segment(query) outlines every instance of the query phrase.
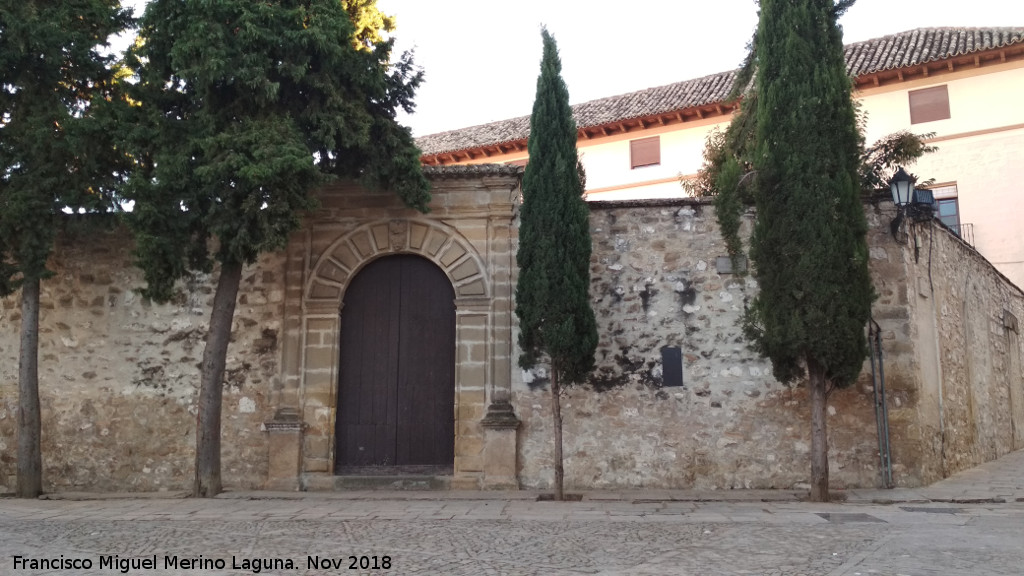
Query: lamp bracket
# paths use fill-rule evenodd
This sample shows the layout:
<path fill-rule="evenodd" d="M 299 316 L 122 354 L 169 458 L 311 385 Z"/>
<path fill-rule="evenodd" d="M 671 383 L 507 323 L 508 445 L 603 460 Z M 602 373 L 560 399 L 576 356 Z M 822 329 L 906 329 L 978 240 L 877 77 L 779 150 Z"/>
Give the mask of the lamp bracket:
<path fill-rule="evenodd" d="M 897 206 L 897 215 L 892 221 L 890 225 L 892 235 L 895 241 L 899 242 L 898 232 L 901 226 L 904 219 L 904 206 Z"/>

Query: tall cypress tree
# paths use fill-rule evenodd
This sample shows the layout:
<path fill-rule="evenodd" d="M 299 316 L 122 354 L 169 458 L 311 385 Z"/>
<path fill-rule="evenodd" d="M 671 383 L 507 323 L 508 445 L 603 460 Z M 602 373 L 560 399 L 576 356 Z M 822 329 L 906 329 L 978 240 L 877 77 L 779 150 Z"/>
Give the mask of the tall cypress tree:
<path fill-rule="evenodd" d="M 853 2 L 828 0 L 762 0 L 756 41 L 757 91 L 754 167 L 757 173 L 754 195 L 757 214 L 750 250 L 760 288 L 749 309 L 748 328 L 762 354 L 771 359 L 776 378 L 785 383 L 807 377 L 811 400 L 811 500 L 824 502 L 829 499 L 826 418 L 827 395 L 833 387 L 850 385 L 859 373 L 867 353 L 865 329 L 874 295 L 868 271 L 867 225 L 859 194 L 860 138 L 843 56 L 842 34 L 836 18 Z"/>
<path fill-rule="evenodd" d="M 589 298 L 591 241 L 587 206 L 582 197 L 584 191 L 583 174 L 576 150 L 577 131 L 569 103 L 568 89 L 561 76 L 561 65 L 554 38 L 544 29 L 541 69 L 530 123 L 531 129 L 528 144 L 529 159 L 522 182 L 523 194 L 517 261 L 520 269 L 516 292 L 516 312 L 520 322 L 519 344 L 522 351 L 520 365 L 525 368 L 534 367 L 545 355 L 550 361 L 550 389 L 552 401 L 555 457 L 555 499 L 564 499 L 564 471 L 562 453 L 562 421 L 560 409 L 560 391 L 563 383 L 581 382 L 593 368 L 597 339 L 596 322 Z"/>
<path fill-rule="evenodd" d="M 22 308 L 19 366 L 19 402 L 16 494 L 20 497 L 35 498 L 42 490 L 41 426 L 38 371 L 40 282 L 51 274 L 46 266 L 65 208 L 95 210 L 110 209 L 118 156 L 95 111 L 114 89 L 113 57 L 102 53 L 110 37 L 126 29 L 132 19 L 116 0 L 65 0 L 60 2 L 27 0 L 19 2 L 4 2 L 0 10 L 0 297 L 21 290 Z"/>
<path fill-rule="evenodd" d="M 760 91 L 768 82 L 750 85 L 761 58 L 756 36 L 747 59 L 738 74 L 731 98 L 743 95 L 742 106 L 725 132 L 709 135 L 704 154 L 704 164 L 697 178 L 683 183 L 684 188 L 692 195 L 713 197 L 718 222 L 730 254 L 735 259 L 741 256 L 743 249 L 740 233 L 740 217 L 746 207 L 782 199 L 759 187 L 762 182 L 759 170 L 766 164 L 755 160 L 770 140 L 770 135 L 758 131 L 759 119 L 773 114 L 758 106 Z M 857 116 L 859 166 L 858 185 L 861 195 L 888 194 L 887 182 L 896 167 L 914 164 L 922 155 L 938 150 L 924 142 L 935 134 L 915 134 L 902 130 L 885 136 L 867 148 L 863 147 L 863 133 L 866 117 L 854 107 Z M 856 359 L 857 338 L 856 319 L 865 309 L 847 302 L 842 309 L 853 314 L 845 319 L 847 340 L 853 355 L 847 360 L 835 357 L 830 360 L 830 375 L 825 387 L 849 384 L 856 375 L 862 363 Z M 823 410 L 825 406 L 822 396 L 816 394 L 814 435 L 818 440 L 814 443 L 816 492 L 827 496 L 827 449 Z M 856 239 L 846 244 L 854 247 L 853 269 L 848 270 L 854 280 L 847 297 L 863 305 L 866 291 L 861 270 L 859 230 L 862 216 L 859 210 L 846 233 Z M 790 381 L 803 377 L 806 360 L 799 355 L 799 345 L 790 348 L 798 353 L 779 352 L 773 358 L 778 379 Z M 772 306 L 763 299 L 758 306 L 749 310 L 746 319 L 747 334 L 766 356 L 769 349 L 761 307 Z M 759 258 L 759 269 L 766 270 L 776 265 L 789 266 L 789 262 L 764 256 L 770 250 L 766 247 Z M 853 0 L 844 0 L 835 3 L 832 13 L 836 18 L 853 4 Z M 839 139 L 845 142 L 850 136 L 844 119 Z M 832 208 L 836 215 L 847 208 L 845 200 Z M 757 212 L 755 216 L 759 222 L 765 213 Z M 771 345 L 774 350 L 779 340 L 775 338 Z M 845 349 L 838 345 L 831 352 Z M 759 225 L 766 227 L 773 225 L 766 222 Z M 821 201 L 831 202 L 826 195 Z M 774 336 L 782 332 L 776 327 Z M 789 221 L 779 226 L 790 226 Z"/>
<path fill-rule="evenodd" d="M 201 368 L 194 495 L 209 498 L 221 492 L 220 431 L 223 376 L 236 299 L 243 268 L 262 253 L 283 247 L 304 211 L 314 206 L 312 191 L 333 176 L 359 178 L 365 185 L 393 190 L 410 206 L 425 211 L 430 193 L 410 131 L 394 121 L 398 107 L 412 111 L 412 96 L 422 77 L 414 68 L 409 54 L 391 65 L 392 40 L 373 43 L 363 24 L 357 31 L 340 0 L 154 0 L 148 5 L 139 31 L 142 41 L 128 59 L 138 75 L 130 146 L 138 162 L 129 191 L 136 202 L 131 221 L 138 238 L 137 257 L 148 284 L 146 294 L 160 301 L 173 297 L 175 281 L 191 271 L 210 271 L 215 260 L 221 266 Z M 373 9 L 372 2 L 356 2 L 365 10 Z"/>

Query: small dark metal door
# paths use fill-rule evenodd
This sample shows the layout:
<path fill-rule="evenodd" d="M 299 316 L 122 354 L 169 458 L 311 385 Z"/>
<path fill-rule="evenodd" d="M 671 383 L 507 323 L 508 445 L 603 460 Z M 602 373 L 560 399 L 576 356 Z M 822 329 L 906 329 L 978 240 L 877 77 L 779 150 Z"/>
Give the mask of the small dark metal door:
<path fill-rule="evenodd" d="M 355 467 L 451 467 L 454 459 L 454 390 L 455 322 L 454 289 L 444 272 L 431 262 L 418 256 L 396 255 L 372 262 L 356 275 L 346 290 L 341 318 L 339 384 L 336 430 L 336 467 L 339 472 Z"/>

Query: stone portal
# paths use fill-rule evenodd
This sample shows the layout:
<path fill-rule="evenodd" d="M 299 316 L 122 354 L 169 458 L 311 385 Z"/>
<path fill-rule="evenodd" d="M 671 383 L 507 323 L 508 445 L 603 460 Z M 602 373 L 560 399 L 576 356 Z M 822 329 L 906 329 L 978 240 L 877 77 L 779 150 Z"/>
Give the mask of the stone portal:
<path fill-rule="evenodd" d="M 306 223 L 289 244 L 286 275 L 285 330 L 283 342 L 282 383 L 272 399 L 278 409 L 294 409 L 301 417 L 301 429 L 293 432 L 290 448 L 270 454 L 270 460 L 299 461 L 298 488 L 329 486 L 338 467 L 368 464 L 355 455 L 367 443 L 356 440 L 379 424 L 361 422 L 359 414 L 346 412 L 348 374 L 358 372 L 364 359 L 347 355 L 345 341 L 364 337 L 346 334 L 351 311 L 349 291 L 358 291 L 363 272 L 370 273 L 378 262 L 418 262 L 433 269 L 450 291 L 445 298 L 454 303 L 451 343 L 445 348 L 451 373 L 447 406 L 434 398 L 431 418 L 439 431 L 426 433 L 405 427 L 416 424 L 400 413 L 402 400 L 395 396 L 395 421 L 381 424 L 385 445 L 405 433 L 424 440 L 432 434 L 432 460 L 451 462 L 453 488 L 515 487 L 516 437 L 517 420 L 511 407 L 512 303 L 515 223 L 520 167 L 487 165 L 426 170 L 434 185 L 429 213 L 421 214 L 404 207 L 392 193 L 368 191 L 354 185 L 338 185 L 322 191 L 320 211 Z M 369 460 L 410 458 L 422 449 L 411 444 L 387 456 L 377 455 Z M 401 379 L 402 364 L 396 358 L 376 358 L 370 362 L 384 370 L 398 370 Z M 367 321 L 391 322 L 390 317 L 375 313 Z M 450 453 L 444 453 L 437 438 L 447 436 Z M 282 486 L 282 479 L 270 477 L 267 485 Z M 412 404 L 423 407 L 417 396 L 422 390 L 413 393 Z M 440 423 L 447 418 L 447 429 L 440 432 Z M 288 466 L 275 466 L 272 470 L 292 469 Z M 343 387 L 339 397 L 339 377 Z"/>

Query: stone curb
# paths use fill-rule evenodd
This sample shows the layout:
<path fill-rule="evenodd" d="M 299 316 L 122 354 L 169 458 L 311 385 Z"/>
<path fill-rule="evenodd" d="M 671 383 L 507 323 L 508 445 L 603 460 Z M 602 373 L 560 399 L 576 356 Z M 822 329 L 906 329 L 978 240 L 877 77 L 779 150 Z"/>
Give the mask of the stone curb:
<path fill-rule="evenodd" d="M 549 494 L 539 491 L 428 491 L 362 490 L 340 491 L 251 491 L 225 491 L 214 498 L 224 500 L 322 500 L 381 501 L 487 501 L 522 502 L 550 500 Z M 807 493 L 802 491 L 767 490 L 700 491 L 590 491 L 572 494 L 575 498 L 566 502 L 579 503 L 627 502 L 633 504 L 674 502 L 779 503 L 808 502 Z M 891 490 L 873 490 L 832 490 L 830 503 L 884 505 L 942 503 L 951 504 L 991 504 L 1024 503 L 1024 496 L 930 496 L 914 491 L 895 495 Z M 68 501 L 113 500 L 176 500 L 192 498 L 190 491 L 163 491 L 157 492 L 57 492 L 40 495 L 39 500 Z M 13 498 L 13 494 L 3 494 L 0 498 Z"/>
<path fill-rule="evenodd" d="M 39 496 L 38 499 L 45 500 L 81 501 L 96 500 L 148 500 L 171 499 L 183 499 L 191 497 L 191 493 L 187 491 L 165 491 L 161 492 L 66 492 L 46 493 Z"/>
<path fill-rule="evenodd" d="M 372 490 L 330 491 L 225 491 L 214 498 L 224 500 L 373 500 L 406 501 L 532 501 L 549 500 L 549 494 L 539 491 L 419 491 Z M 730 491 L 655 491 L 590 491 L 568 495 L 576 497 L 569 502 L 601 503 L 606 502 L 627 502 L 633 504 L 671 502 L 800 502 L 807 500 L 807 493 L 800 491 L 742 490 Z M 68 501 L 111 500 L 172 500 L 192 498 L 190 491 L 165 491 L 161 492 L 63 492 L 47 493 L 39 496 L 39 500 Z M 832 503 L 842 503 L 847 501 L 846 495 L 839 491 L 834 491 Z"/>

